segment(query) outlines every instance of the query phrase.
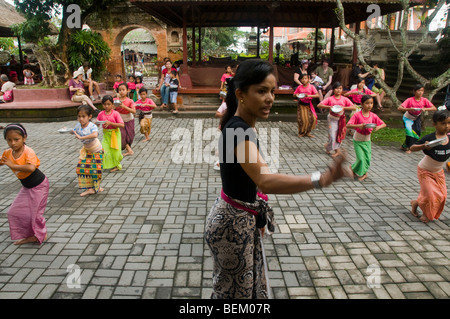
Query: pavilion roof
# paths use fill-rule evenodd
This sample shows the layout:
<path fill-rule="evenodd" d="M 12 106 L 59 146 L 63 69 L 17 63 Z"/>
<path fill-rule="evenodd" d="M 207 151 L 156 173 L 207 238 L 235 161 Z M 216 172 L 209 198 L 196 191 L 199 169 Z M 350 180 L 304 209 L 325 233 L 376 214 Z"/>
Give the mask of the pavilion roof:
<path fill-rule="evenodd" d="M 18 24 L 24 22 L 26 19 L 20 13 L 16 11 L 15 7 L 3 0 L 0 0 L 0 37 L 15 37 L 10 27 L 14 24 Z"/>
<path fill-rule="evenodd" d="M 185 12 L 187 26 L 217 27 L 244 26 L 255 26 L 266 27 L 270 25 L 270 19 L 273 19 L 274 26 L 297 27 L 312 27 L 329 28 L 338 26 L 338 21 L 334 11 L 336 4 L 336 0 L 280 0 L 276 1 L 262 0 L 189 0 L 130 0 L 133 4 L 171 26 L 182 27 Z M 402 8 L 399 0 L 342 0 L 345 12 L 345 18 L 347 24 L 366 20 L 371 15 L 372 11 L 366 12 L 369 4 L 378 4 L 382 15 L 400 11 Z M 423 4 L 425 0 L 409 0 L 411 6 Z"/>

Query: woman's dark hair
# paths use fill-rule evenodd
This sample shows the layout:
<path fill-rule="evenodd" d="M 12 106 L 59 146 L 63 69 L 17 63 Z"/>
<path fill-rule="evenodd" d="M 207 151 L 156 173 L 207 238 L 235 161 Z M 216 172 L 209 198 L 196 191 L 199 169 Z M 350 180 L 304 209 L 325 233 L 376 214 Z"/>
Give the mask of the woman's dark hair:
<path fill-rule="evenodd" d="M 118 89 L 118 91 L 121 86 L 125 86 L 127 89 L 128 91 L 128 85 L 126 83 L 123 83 L 119 84 L 119 85 L 117 89 Z"/>
<path fill-rule="evenodd" d="M 241 92 L 246 93 L 251 85 L 259 84 L 265 80 L 268 76 L 274 72 L 273 66 L 269 62 L 258 59 L 250 59 L 241 63 L 238 68 L 234 77 L 226 79 L 227 89 L 227 94 L 226 99 L 227 109 L 221 120 L 220 125 L 222 131 L 228 121 L 233 117 L 237 110 L 238 104 L 237 98 L 235 92 L 236 89 L 240 89 Z"/>
<path fill-rule="evenodd" d="M 5 127 L 4 130 L 4 139 L 6 139 L 7 133 L 10 131 L 17 131 L 22 137 L 26 137 L 27 135 L 27 134 L 26 130 L 22 124 L 14 123 L 15 124 L 10 124 Z"/>
<path fill-rule="evenodd" d="M 343 85 L 339 82 L 335 82 L 332 86 L 333 92 L 334 94 L 334 90 L 337 88 L 342 86 Z"/>
<path fill-rule="evenodd" d="M 112 96 L 110 95 L 105 95 L 102 99 L 102 104 L 103 104 L 107 101 L 111 101 L 109 102 L 114 103 L 114 100 Z"/>
<path fill-rule="evenodd" d="M 450 112 L 447 110 L 442 110 L 440 111 L 436 111 L 433 115 L 432 119 L 433 123 L 443 122 L 444 121 L 449 117 L 450 117 Z"/>
<path fill-rule="evenodd" d="M 301 75 L 300 73 L 299 80 L 300 80 L 304 77 L 308 77 L 309 79 L 309 74 L 307 73 L 302 73 Z"/>
<path fill-rule="evenodd" d="M 413 89 L 414 93 L 415 92 L 420 89 L 424 88 L 424 85 L 420 84 L 416 84 Z"/>
<path fill-rule="evenodd" d="M 172 70 L 171 73 L 172 75 L 176 76 L 178 72 L 174 70 Z"/>
<path fill-rule="evenodd" d="M 78 107 L 77 111 L 77 115 L 82 111 L 86 113 L 89 116 L 93 115 L 93 109 L 88 105 L 82 105 Z"/>
<path fill-rule="evenodd" d="M 360 77 L 359 76 L 356 80 L 356 84 L 358 84 L 362 82 L 363 81 L 365 81 L 365 79 Z"/>
<path fill-rule="evenodd" d="M 139 93 L 143 93 L 142 92 L 148 93 L 148 90 L 145 88 L 143 87 L 139 89 Z"/>
<path fill-rule="evenodd" d="M 372 99 L 373 99 L 373 97 L 369 95 L 364 95 L 361 99 L 361 105 L 363 105 L 367 100 Z"/>

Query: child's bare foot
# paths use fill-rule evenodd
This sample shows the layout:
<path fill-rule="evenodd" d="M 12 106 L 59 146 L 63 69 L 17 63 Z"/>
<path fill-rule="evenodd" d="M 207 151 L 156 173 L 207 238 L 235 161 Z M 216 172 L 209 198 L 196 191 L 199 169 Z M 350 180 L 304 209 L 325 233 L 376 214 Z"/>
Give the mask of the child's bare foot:
<path fill-rule="evenodd" d="M 14 245 L 21 245 L 27 243 L 38 242 L 38 239 L 34 236 L 30 236 L 32 237 L 29 237 L 19 240 L 15 242 L 14 241 Z"/>
<path fill-rule="evenodd" d="M 147 142 L 151 139 L 149 138 L 145 138 L 147 139 L 142 140 L 142 142 Z"/>
<path fill-rule="evenodd" d="M 306 136 L 312 138 L 316 137 L 312 134 L 310 133 L 309 133 L 307 133 Z"/>
<path fill-rule="evenodd" d="M 416 200 L 411 200 L 411 214 L 415 217 L 419 217 L 419 215 L 417 211 L 418 205 L 418 201 Z"/>
<path fill-rule="evenodd" d="M 129 151 L 123 154 L 123 157 L 130 156 L 134 154 L 134 151 L 130 150 L 132 151 Z"/>
<path fill-rule="evenodd" d="M 336 150 L 335 154 L 331 155 L 331 157 L 334 157 L 332 158 L 339 156 L 340 155 L 340 151 Z"/>
<path fill-rule="evenodd" d="M 298 137 L 302 137 L 306 134 L 301 133 L 300 134 L 299 132 Z"/>
<path fill-rule="evenodd" d="M 357 179 L 359 180 L 357 181 L 364 181 L 368 176 L 367 172 L 366 174 L 365 174 Z"/>
<path fill-rule="evenodd" d="M 111 168 L 110 172 L 114 172 L 119 170 L 118 167 L 116 167 L 112 169 Z"/>
<path fill-rule="evenodd" d="M 424 223 L 428 223 L 430 221 L 424 214 L 418 219 Z"/>
<path fill-rule="evenodd" d="M 98 193 L 105 191 L 103 190 L 105 189 L 101 187 L 98 189 Z"/>
<path fill-rule="evenodd" d="M 81 197 L 92 194 L 95 194 L 95 190 L 91 188 L 89 189 L 88 189 L 80 194 Z"/>

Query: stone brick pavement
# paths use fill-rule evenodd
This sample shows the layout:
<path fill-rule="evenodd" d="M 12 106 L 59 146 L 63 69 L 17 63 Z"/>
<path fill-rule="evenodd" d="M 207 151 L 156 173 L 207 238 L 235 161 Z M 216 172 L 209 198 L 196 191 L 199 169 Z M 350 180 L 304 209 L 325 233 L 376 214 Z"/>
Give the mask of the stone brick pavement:
<path fill-rule="evenodd" d="M 194 163 L 199 153 L 191 153 L 192 164 L 174 164 L 171 159 L 171 151 L 180 142 L 171 140 L 171 132 L 178 127 L 190 129 L 192 145 L 202 136 L 194 132 L 194 124 L 201 124 L 204 129 L 217 127 L 217 119 L 168 119 L 154 118 L 150 143 L 141 143 L 142 135 L 137 131 L 134 156 L 125 158 L 122 171 L 104 174 L 103 193 L 83 198 L 79 196 L 75 171 L 80 143 L 71 135 L 59 134 L 56 129 L 73 126 L 76 122 L 25 124 L 29 134 L 28 144 L 36 151 L 42 162 L 41 169 L 49 178 L 51 186 L 46 214 L 49 238 L 42 246 L 31 244 L 18 247 L 11 244 L 6 213 L 21 185 L 6 166 L 0 169 L 0 298 L 210 298 L 212 259 L 203 239 L 205 218 L 220 190 L 220 174 L 207 162 Z M 450 257 L 448 204 L 440 220 L 426 225 L 409 215 L 410 202 L 418 193 L 416 166 L 422 155 L 418 153 L 406 155 L 395 148 L 373 145 L 373 157 L 369 178 L 362 183 L 347 179 L 325 189 L 290 195 L 269 195 L 270 201 L 276 213 L 277 232 L 265 240 L 272 293 L 278 298 L 450 298 Z M 326 134 L 325 122 L 319 123 L 315 139 L 297 139 L 295 123 L 266 122 L 258 124 L 258 128 L 278 128 L 280 133 L 279 172 L 291 174 L 302 174 L 324 169 L 330 160 L 323 150 Z M 80 288 L 71 280 L 78 272 L 72 265 L 80 267 Z M 354 156 L 351 140 L 347 138 L 345 145 L 352 161 Z M 375 283 L 378 272 L 379 288 L 369 288 L 367 282 Z M 5 149 L 7 144 L 2 139 L 0 146 Z"/>

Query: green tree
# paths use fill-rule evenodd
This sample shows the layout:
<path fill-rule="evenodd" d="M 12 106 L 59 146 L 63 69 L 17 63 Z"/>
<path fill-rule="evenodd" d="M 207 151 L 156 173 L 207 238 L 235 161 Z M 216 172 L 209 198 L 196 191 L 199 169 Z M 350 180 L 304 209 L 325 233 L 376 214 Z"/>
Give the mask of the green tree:
<path fill-rule="evenodd" d="M 27 21 L 19 25 L 14 28 L 17 35 L 19 35 L 27 42 L 38 44 L 34 49 L 36 55 L 40 63 L 42 72 L 44 77 L 44 85 L 52 86 L 61 84 L 71 76 L 71 71 L 69 57 L 69 47 L 73 44 L 72 40 L 72 36 L 81 30 L 74 28 L 69 28 L 66 23 L 73 18 L 73 11 L 68 11 L 69 5 L 74 4 L 78 5 L 80 9 L 80 21 L 82 26 L 89 15 L 100 13 L 106 19 L 108 8 L 126 1 L 127 0 L 13 0 L 18 11 L 24 13 Z M 61 13 L 61 25 L 56 43 L 52 43 L 47 37 L 51 32 L 52 28 L 49 21 Z"/>

